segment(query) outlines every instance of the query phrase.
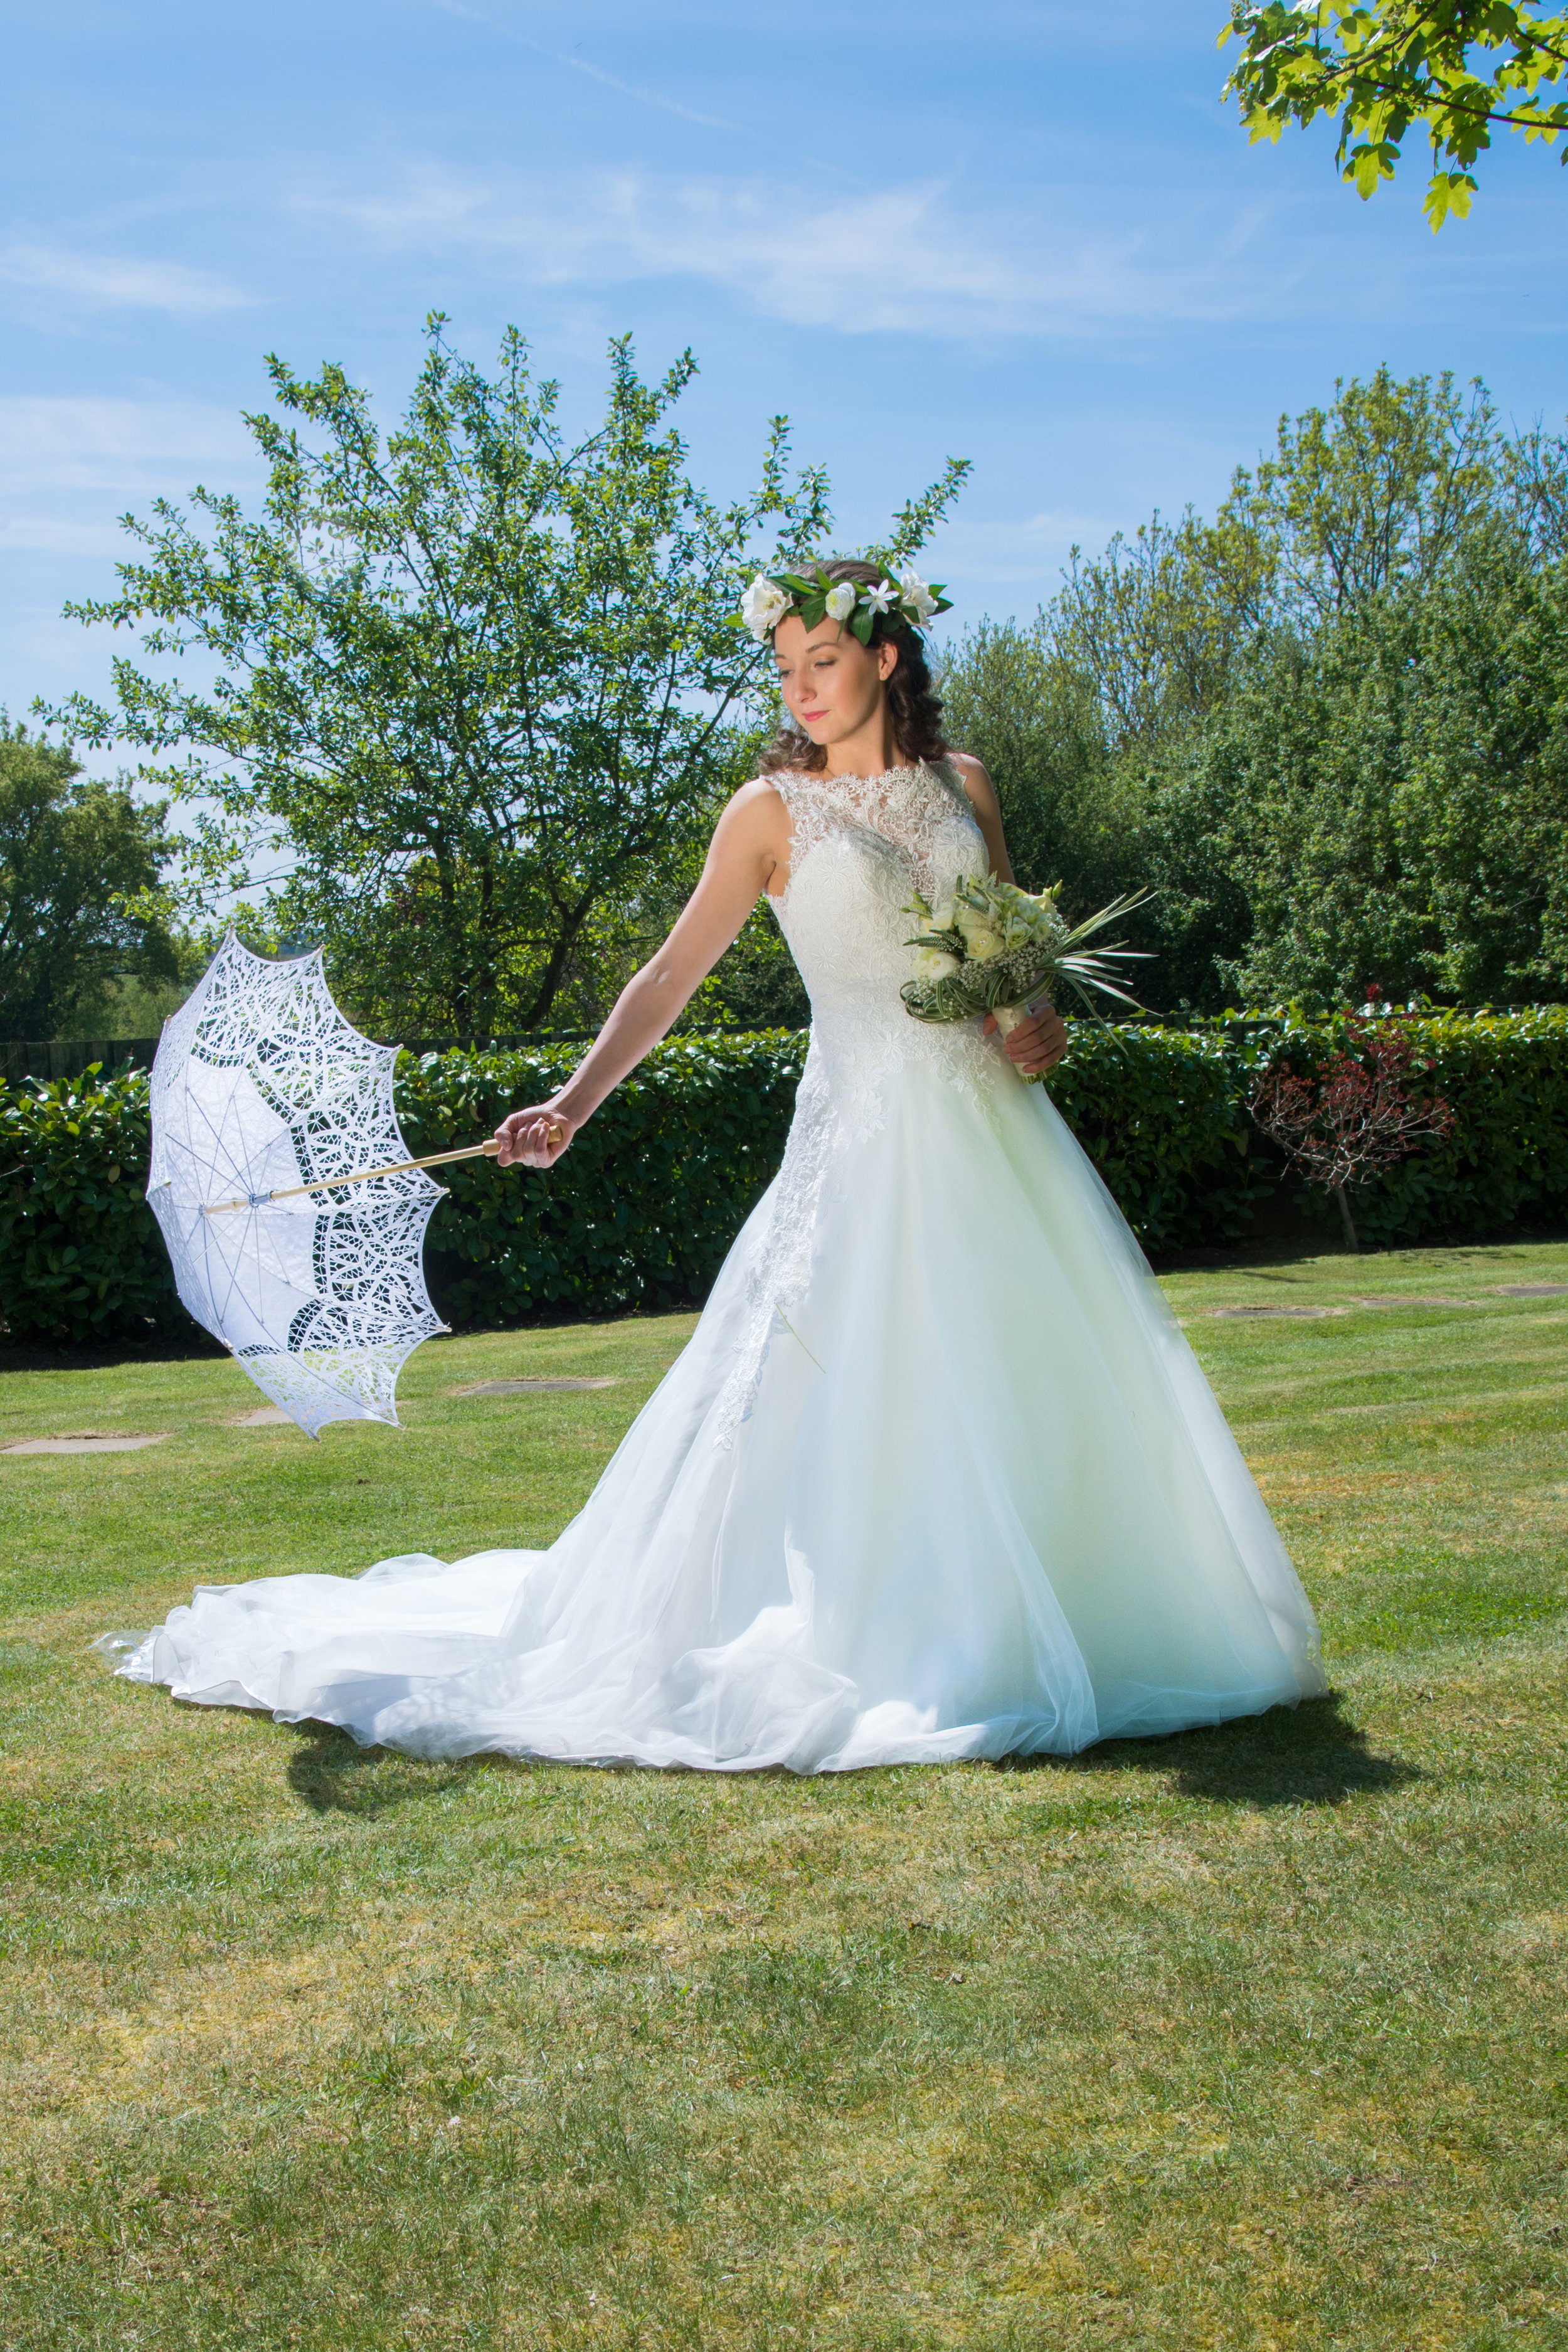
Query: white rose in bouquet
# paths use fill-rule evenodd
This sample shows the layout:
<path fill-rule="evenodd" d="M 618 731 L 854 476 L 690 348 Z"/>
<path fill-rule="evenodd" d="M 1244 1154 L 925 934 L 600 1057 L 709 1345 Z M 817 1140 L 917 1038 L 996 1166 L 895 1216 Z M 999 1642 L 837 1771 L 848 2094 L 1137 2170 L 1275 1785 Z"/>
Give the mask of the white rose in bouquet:
<path fill-rule="evenodd" d="M 1004 951 L 1006 942 L 1005 937 L 987 918 L 987 913 L 960 902 L 955 910 L 956 927 L 963 936 L 967 960 L 977 962 L 986 961 Z"/>
<path fill-rule="evenodd" d="M 962 959 L 946 950 L 932 947 L 921 947 L 917 949 L 912 961 L 917 980 L 934 981 L 956 974 L 962 968 Z"/>
<path fill-rule="evenodd" d="M 826 597 L 825 607 L 827 616 L 840 623 L 847 619 L 854 612 L 857 600 L 857 590 L 851 583 L 839 583 L 831 589 Z"/>
<path fill-rule="evenodd" d="M 1142 903 L 1142 896 L 1119 899 L 1077 926 L 1068 926 L 1049 890 L 1035 896 L 987 876 L 963 878 L 949 898 L 933 908 L 919 893 L 904 910 L 919 919 L 916 935 L 908 943 L 914 951 L 912 978 L 900 991 L 907 1010 L 915 1019 L 939 1024 L 958 1023 L 991 1013 L 1004 1039 L 1030 1016 L 1030 1008 L 1069 989 L 1094 1017 L 1100 1018 L 1092 998 L 1100 995 L 1135 1011 L 1138 1003 L 1120 983 L 1120 963 L 1140 952 L 1120 946 L 1089 948 L 1089 943 L 1111 922 Z M 1039 1076 L 1019 1071 L 1027 1083 Z"/>

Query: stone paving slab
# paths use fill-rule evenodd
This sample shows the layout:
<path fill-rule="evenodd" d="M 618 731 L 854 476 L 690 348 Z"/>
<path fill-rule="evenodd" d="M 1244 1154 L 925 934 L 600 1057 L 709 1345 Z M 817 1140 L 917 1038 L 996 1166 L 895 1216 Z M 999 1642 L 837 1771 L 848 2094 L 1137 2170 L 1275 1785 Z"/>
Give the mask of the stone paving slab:
<path fill-rule="evenodd" d="M 1476 1303 L 1467 1298 L 1412 1294 L 1389 1294 L 1360 1296 L 1354 1303 L 1360 1306 L 1373 1307 L 1471 1307 Z"/>
<path fill-rule="evenodd" d="M 104 1454 L 142 1450 L 164 1442 L 169 1433 L 121 1435 L 84 1433 L 72 1435 L 36 1438 L 17 1442 L 0 1447 L 0 1454 L 15 1455 Z"/>
<path fill-rule="evenodd" d="M 603 1390 L 620 1383 L 619 1376 L 601 1376 L 590 1378 L 545 1378 L 502 1380 L 464 1385 L 449 1391 L 456 1396 L 500 1395 Z"/>
<path fill-rule="evenodd" d="M 1315 1307 L 1256 1306 L 1247 1305 L 1215 1308 L 1207 1310 L 1212 1318 L 1223 1319 L 1320 1319 L 1349 1310 Z"/>

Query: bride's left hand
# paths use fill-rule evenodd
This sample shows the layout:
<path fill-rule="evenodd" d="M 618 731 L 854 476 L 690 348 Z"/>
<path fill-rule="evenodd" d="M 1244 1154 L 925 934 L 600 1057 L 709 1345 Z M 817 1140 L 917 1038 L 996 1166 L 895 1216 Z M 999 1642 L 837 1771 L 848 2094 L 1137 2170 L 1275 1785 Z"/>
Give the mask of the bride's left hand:
<path fill-rule="evenodd" d="M 1040 1006 L 1003 1042 L 1005 1053 L 1026 1075 L 1033 1076 L 1049 1070 L 1063 1057 L 1068 1043 L 1064 1020 L 1052 1005 Z M 992 1034 L 997 1027 L 994 1015 L 986 1015 L 984 1034 Z"/>

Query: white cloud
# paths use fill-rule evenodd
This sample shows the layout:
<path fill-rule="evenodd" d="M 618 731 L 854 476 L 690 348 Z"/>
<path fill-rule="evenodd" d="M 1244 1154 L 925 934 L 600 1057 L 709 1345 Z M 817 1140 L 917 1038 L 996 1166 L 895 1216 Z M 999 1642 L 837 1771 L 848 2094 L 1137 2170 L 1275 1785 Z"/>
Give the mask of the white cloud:
<path fill-rule="evenodd" d="M 1262 217 L 1174 220 L 1121 229 L 1076 224 L 1047 192 L 994 219 L 963 212 L 945 181 L 899 184 L 805 210 L 778 182 L 658 177 L 631 171 L 540 183 L 479 183 L 426 164 L 381 194 L 300 191 L 296 207 L 330 217 L 384 249 L 462 255 L 549 286 L 674 277 L 719 282 L 766 314 L 796 325 L 847 332 L 900 331 L 946 336 L 1078 336 L 1293 312 L 1300 301 L 1291 278 L 1247 255 Z"/>
<path fill-rule="evenodd" d="M 41 244 L 14 242 L 0 249 L 0 280 L 73 308 L 153 310 L 181 318 L 197 318 L 247 306 L 253 299 L 214 273 L 175 263 L 84 253 Z"/>
<path fill-rule="evenodd" d="M 0 543 L 8 551 L 112 562 L 125 552 L 125 535 L 118 524 L 78 520 L 56 515 L 22 513 L 0 517 Z"/>
<path fill-rule="evenodd" d="M 155 488 L 190 488 L 205 468 L 227 482 L 237 473 L 252 474 L 258 462 L 243 421 L 229 409 L 184 398 L 128 398 L 17 394 L 0 398 L 0 500 L 8 506 L 21 497 L 31 505 L 39 491 L 105 494 L 125 500 Z"/>

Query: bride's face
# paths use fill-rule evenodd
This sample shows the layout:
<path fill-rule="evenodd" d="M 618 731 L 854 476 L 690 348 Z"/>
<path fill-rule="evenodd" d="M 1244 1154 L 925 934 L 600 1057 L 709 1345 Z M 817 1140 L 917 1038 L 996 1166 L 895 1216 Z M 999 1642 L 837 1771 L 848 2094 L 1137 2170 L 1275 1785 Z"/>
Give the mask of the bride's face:
<path fill-rule="evenodd" d="M 839 623 L 826 618 L 808 634 L 799 615 L 791 614 L 777 628 L 773 640 L 781 694 L 795 721 L 816 744 L 829 746 L 852 737 L 878 718 L 884 699 L 884 685 L 898 662 L 897 647 L 887 643 L 867 648 Z"/>

